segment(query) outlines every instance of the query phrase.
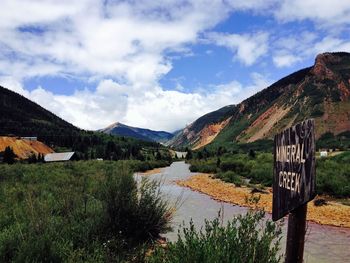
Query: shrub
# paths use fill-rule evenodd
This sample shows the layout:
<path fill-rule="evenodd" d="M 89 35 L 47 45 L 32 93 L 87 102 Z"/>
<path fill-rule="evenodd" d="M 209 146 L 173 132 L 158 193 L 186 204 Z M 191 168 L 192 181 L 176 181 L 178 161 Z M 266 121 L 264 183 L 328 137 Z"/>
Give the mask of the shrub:
<path fill-rule="evenodd" d="M 191 164 L 189 168 L 191 172 L 211 173 L 216 173 L 217 171 L 217 167 L 216 162 L 212 160 L 213 161 L 199 161 L 195 160 L 197 161 L 191 161 Z"/>
<path fill-rule="evenodd" d="M 317 159 L 316 178 L 316 187 L 317 193 L 322 194 L 328 194 L 337 197 L 350 197 L 350 165 L 348 161 L 349 153 L 344 153 L 339 155 L 332 158 L 322 159 Z"/>
<path fill-rule="evenodd" d="M 260 183 L 266 186 L 271 186 L 273 182 L 273 173 L 272 164 L 268 163 L 259 163 L 255 165 L 254 166 L 250 174 L 251 182 L 252 183 Z"/>
<path fill-rule="evenodd" d="M 162 199 L 159 182 L 149 180 L 143 177 L 138 188 L 132 174 L 126 167 L 120 167 L 122 168 L 110 171 L 106 181 L 102 188 L 102 201 L 104 208 L 104 218 L 103 226 L 105 230 L 106 236 L 120 236 L 124 238 L 133 245 L 145 242 L 158 238 L 159 234 L 169 230 L 169 223 L 172 215 L 171 210 L 167 202 Z"/>
<path fill-rule="evenodd" d="M 235 172 L 231 171 L 226 171 L 228 172 L 221 172 L 217 174 L 216 173 L 216 177 L 221 179 L 222 180 L 226 182 L 234 183 L 235 185 L 239 187 L 244 184 L 244 181 L 241 176 L 237 175 Z"/>
<path fill-rule="evenodd" d="M 205 221 L 205 225 L 204 230 L 196 230 L 192 220 L 188 228 L 183 228 L 182 233 L 179 233 L 177 242 L 169 243 L 166 249 L 160 248 L 156 248 L 155 252 L 147 260 L 151 263 L 165 262 L 174 263 L 200 262 L 207 263 L 223 263 L 230 262 L 245 263 L 250 262 L 254 263 L 261 262 L 272 262 L 270 263 L 280 262 L 282 256 L 279 256 L 279 249 L 281 238 L 281 228 L 271 221 L 263 219 L 265 214 L 263 211 L 250 211 L 245 215 L 240 215 L 236 217 L 225 226 L 221 224 L 221 220 L 217 218 L 211 221 Z"/>
<path fill-rule="evenodd" d="M 138 193 L 138 200 L 136 214 L 136 237 L 140 240 L 153 240 L 159 237 L 159 233 L 164 233 L 171 230 L 170 224 L 172 217 L 172 210 L 168 203 L 164 199 L 160 191 L 160 182 L 150 180 L 144 177 L 141 181 Z"/>
<path fill-rule="evenodd" d="M 230 161 L 223 161 L 220 166 L 220 169 L 224 172 L 228 171 L 232 171 L 242 176 L 248 176 L 250 173 L 250 167 L 245 164 L 244 161 L 238 160 L 232 160 L 234 161 L 228 160 Z"/>
<path fill-rule="evenodd" d="M 132 231 L 131 230 L 134 218 L 132 218 L 137 207 L 137 185 L 130 172 L 125 166 L 118 169 L 113 168 L 112 170 L 107 171 L 107 178 L 104 184 L 101 188 L 101 199 L 104 209 L 105 222 L 103 224 L 107 231 L 114 235 L 118 235 L 119 231 L 123 231 L 126 235 L 130 235 Z"/>

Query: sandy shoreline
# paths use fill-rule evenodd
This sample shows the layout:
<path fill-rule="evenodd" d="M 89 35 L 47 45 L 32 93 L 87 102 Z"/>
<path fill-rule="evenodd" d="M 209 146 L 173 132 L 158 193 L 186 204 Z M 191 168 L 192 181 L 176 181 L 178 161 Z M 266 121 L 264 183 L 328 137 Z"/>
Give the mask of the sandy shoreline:
<path fill-rule="evenodd" d="M 136 173 L 143 176 L 145 175 L 149 175 L 158 174 L 162 172 L 163 168 L 155 168 L 155 169 L 144 171 L 146 172 L 138 172 Z"/>
<path fill-rule="evenodd" d="M 214 199 L 242 206 L 249 206 L 246 202 L 247 197 L 251 196 L 251 188 L 245 187 L 236 187 L 230 183 L 226 183 L 218 179 L 213 179 L 210 174 L 197 174 L 186 180 L 176 182 L 179 186 L 188 187 L 195 191 L 201 192 L 210 196 Z M 307 220 L 321 224 L 342 227 L 346 227 L 350 228 L 350 207 L 333 201 L 328 201 L 327 205 L 316 207 L 313 202 L 309 202 Z M 254 196 L 260 195 L 260 202 L 256 205 L 260 208 L 264 208 L 267 212 L 271 213 L 272 209 L 272 193 L 271 189 L 268 189 L 267 193 L 255 193 Z"/>

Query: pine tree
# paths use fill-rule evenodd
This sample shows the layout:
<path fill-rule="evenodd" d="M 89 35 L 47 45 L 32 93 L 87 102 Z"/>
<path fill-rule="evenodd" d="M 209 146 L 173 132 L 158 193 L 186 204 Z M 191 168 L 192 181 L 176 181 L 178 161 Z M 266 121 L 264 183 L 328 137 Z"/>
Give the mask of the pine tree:
<path fill-rule="evenodd" d="M 221 161 L 219 157 L 217 159 L 216 166 L 219 167 L 220 167 Z"/>
<path fill-rule="evenodd" d="M 250 158 L 255 159 L 256 155 L 254 150 L 252 149 L 250 149 L 248 154 Z"/>
<path fill-rule="evenodd" d="M 162 156 L 160 152 L 158 151 L 157 150 L 156 156 L 156 160 L 161 160 L 162 158 Z"/>
<path fill-rule="evenodd" d="M 33 153 L 29 156 L 28 161 L 28 163 L 37 163 L 37 161 L 38 161 L 36 156 L 35 153 Z"/>
<path fill-rule="evenodd" d="M 192 151 L 189 149 L 187 149 L 186 160 L 192 159 Z"/>
<path fill-rule="evenodd" d="M 44 155 L 45 154 L 41 154 L 41 158 L 40 156 L 39 161 L 40 162 L 44 163 L 45 162 Z"/>
<path fill-rule="evenodd" d="M 13 164 L 15 162 L 15 158 L 17 157 L 15 153 L 14 153 L 12 148 L 8 146 L 5 149 L 3 157 L 3 162 L 9 164 Z"/>
<path fill-rule="evenodd" d="M 203 159 L 203 156 L 202 151 L 198 151 L 197 155 L 197 159 L 199 159 L 199 160 Z"/>

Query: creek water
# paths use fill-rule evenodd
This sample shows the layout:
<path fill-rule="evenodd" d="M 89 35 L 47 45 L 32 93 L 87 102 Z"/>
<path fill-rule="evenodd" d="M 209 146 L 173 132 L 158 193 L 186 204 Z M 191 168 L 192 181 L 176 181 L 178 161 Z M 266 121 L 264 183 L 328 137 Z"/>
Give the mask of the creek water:
<path fill-rule="evenodd" d="M 212 199 L 207 195 L 193 191 L 188 188 L 178 186 L 174 181 L 186 179 L 196 174 L 189 171 L 189 166 L 184 162 L 174 162 L 168 167 L 162 169 L 160 173 L 151 175 L 149 177 L 162 182 L 161 191 L 171 204 L 176 206 L 176 210 L 173 222 L 173 231 L 166 234 L 165 236 L 168 240 L 173 241 L 177 239 L 178 231 L 184 223 L 187 225 L 191 219 L 198 229 L 204 224 L 204 219 L 212 219 L 218 216 L 218 212 L 221 210 L 221 216 L 225 223 L 236 215 L 247 213 L 247 208 L 218 201 Z M 330 226 L 321 225 L 311 222 L 307 222 L 307 232 L 305 240 L 304 262 L 314 263 L 333 262 L 350 262 L 350 229 Z M 283 228 L 283 238 L 281 244 L 282 254 L 285 248 L 287 218 Z M 267 218 L 271 219 L 271 215 L 267 214 Z M 135 177 L 139 178 L 138 173 Z"/>

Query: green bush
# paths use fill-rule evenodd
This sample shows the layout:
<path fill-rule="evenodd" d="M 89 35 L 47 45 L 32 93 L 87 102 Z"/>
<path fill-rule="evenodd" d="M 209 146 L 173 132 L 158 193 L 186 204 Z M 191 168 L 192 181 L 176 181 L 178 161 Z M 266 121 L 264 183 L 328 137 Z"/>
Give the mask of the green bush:
<path fill-rule="evenodd" d="M 112 236 L 120 236 L 127 239 L 131 242 L 141 243 L 158 238 L 159 234 L 169 230 L 169 222 L 171 218 L 171 210 L 167 203 L 162 198 L 159 188 L 159 182 L 151 181 L 146 178 L 142 178 L 139 188 L 131 173 L 125 168 L 112 171 L 108 174 L 106 182 L 102 187 L 102 200 L 105 216 L 105 220 L 102 225 L 106 231 L 106 235 L 112 234 Z"/>
<path fill-rule="evenodd" d="M 101 199 L 104 212 L 105 220 L 101 225 L 106 228 L 106 232 L 110 231 L 113 237 L 121 232 L 129 237 L 132 233 L 134 212 L 137 208 L 137 184 L 129 171 L 125 166 L 123 168 L 108 170 L 107 178 L 101 188 Z"/>
<path fill-rule="evenodd" d="M 205 225 L 204 229 L 196 230 L 192 220 L 188 228 L 183 228 L 182 233 L 179 233 L 177 242 L 169 243 L 167 248 L 156 248 L 155 252 L 149 257 L 148 262 L 153 263 L 165 262 L 174 263 L 227 263 L 231 262 L 242 263 L 248 263 L 269 262 L 273 263 L 281 261 L 282 256 L 279 255 L 279 249 L 281 238 L 281 228 L 270 220 L 265 221 L 264 217 L 265 213 L 262 211 L 250 211 L 245 215 L 240 215 L 236 217 L 225 226 L 221 224 L 221 220 L 217 218 L 211 221 L 205 221 Z"/>
<path fill-rule="evenodd" d="M 251 171 L 249 166 L 244 163 L 246 162 L 239 160 L 231 160 L 227 161 L 223 161 L 220 165 L 220 168 L 222 172 L 232 171 L 242 176 L 247 176 L 249 175 Z"/>
<path fill-rule="evenodd" d="M 226 171 L 228 172 L 221 172 L 217 174 L 216 173 L 216 178 L 220 178 L 222 180 L 226 182 L 234 183 L 235 185 L 239 187 L 244 184 L 244 181 L 241 176 L 237 175 L 235 172 L 231 171 Z"/>
<path fill-rule="evenodd" d="M 263 163 L 256 163 L 254 164 L 250 174 L 249 178 L 251 178 L 251 183 L 256 184 L 256 183 L 260 183 L 266 186 L 271 186 L 273 182 L 273 174 L 272 163 L 265 163 L 261 162 Z"/>
<path fill-rule="evenodd" d="M 341 198 L 350 196 L 350 172 L 349 153 L 345 153 L 328 159 L 317 159 L 316 180 L 316 188 L 318 193 L 328 194 L 337 197 L 341 197 Z"/>
<path fill-rule="evenodd" d="M 191 164 L 189 168 L 191 172 L 211 173 L 215 173 L 217 172 L 217 168 L 216 161 L 211 160 L 209 161 L 200 160 L 202 161 L 195 160 L 193 160 L 190 162 Z"/>
<path fill-rule="evenodd" d="M 136 230 L 136 236 L 140 240 L 153 240 L 159 238 L 159 234 L 164 233 L 171 230 L 170 223 L 172 219 L 172 213 L 173 209 L 169 205 L 164 199 L 160 191 L 160 182 L 150 180 L 147 178 L 142 178 L 139 189 L 138 194 L 138 200 L 136 214 L 136 220 L 137 225 Z"/>

